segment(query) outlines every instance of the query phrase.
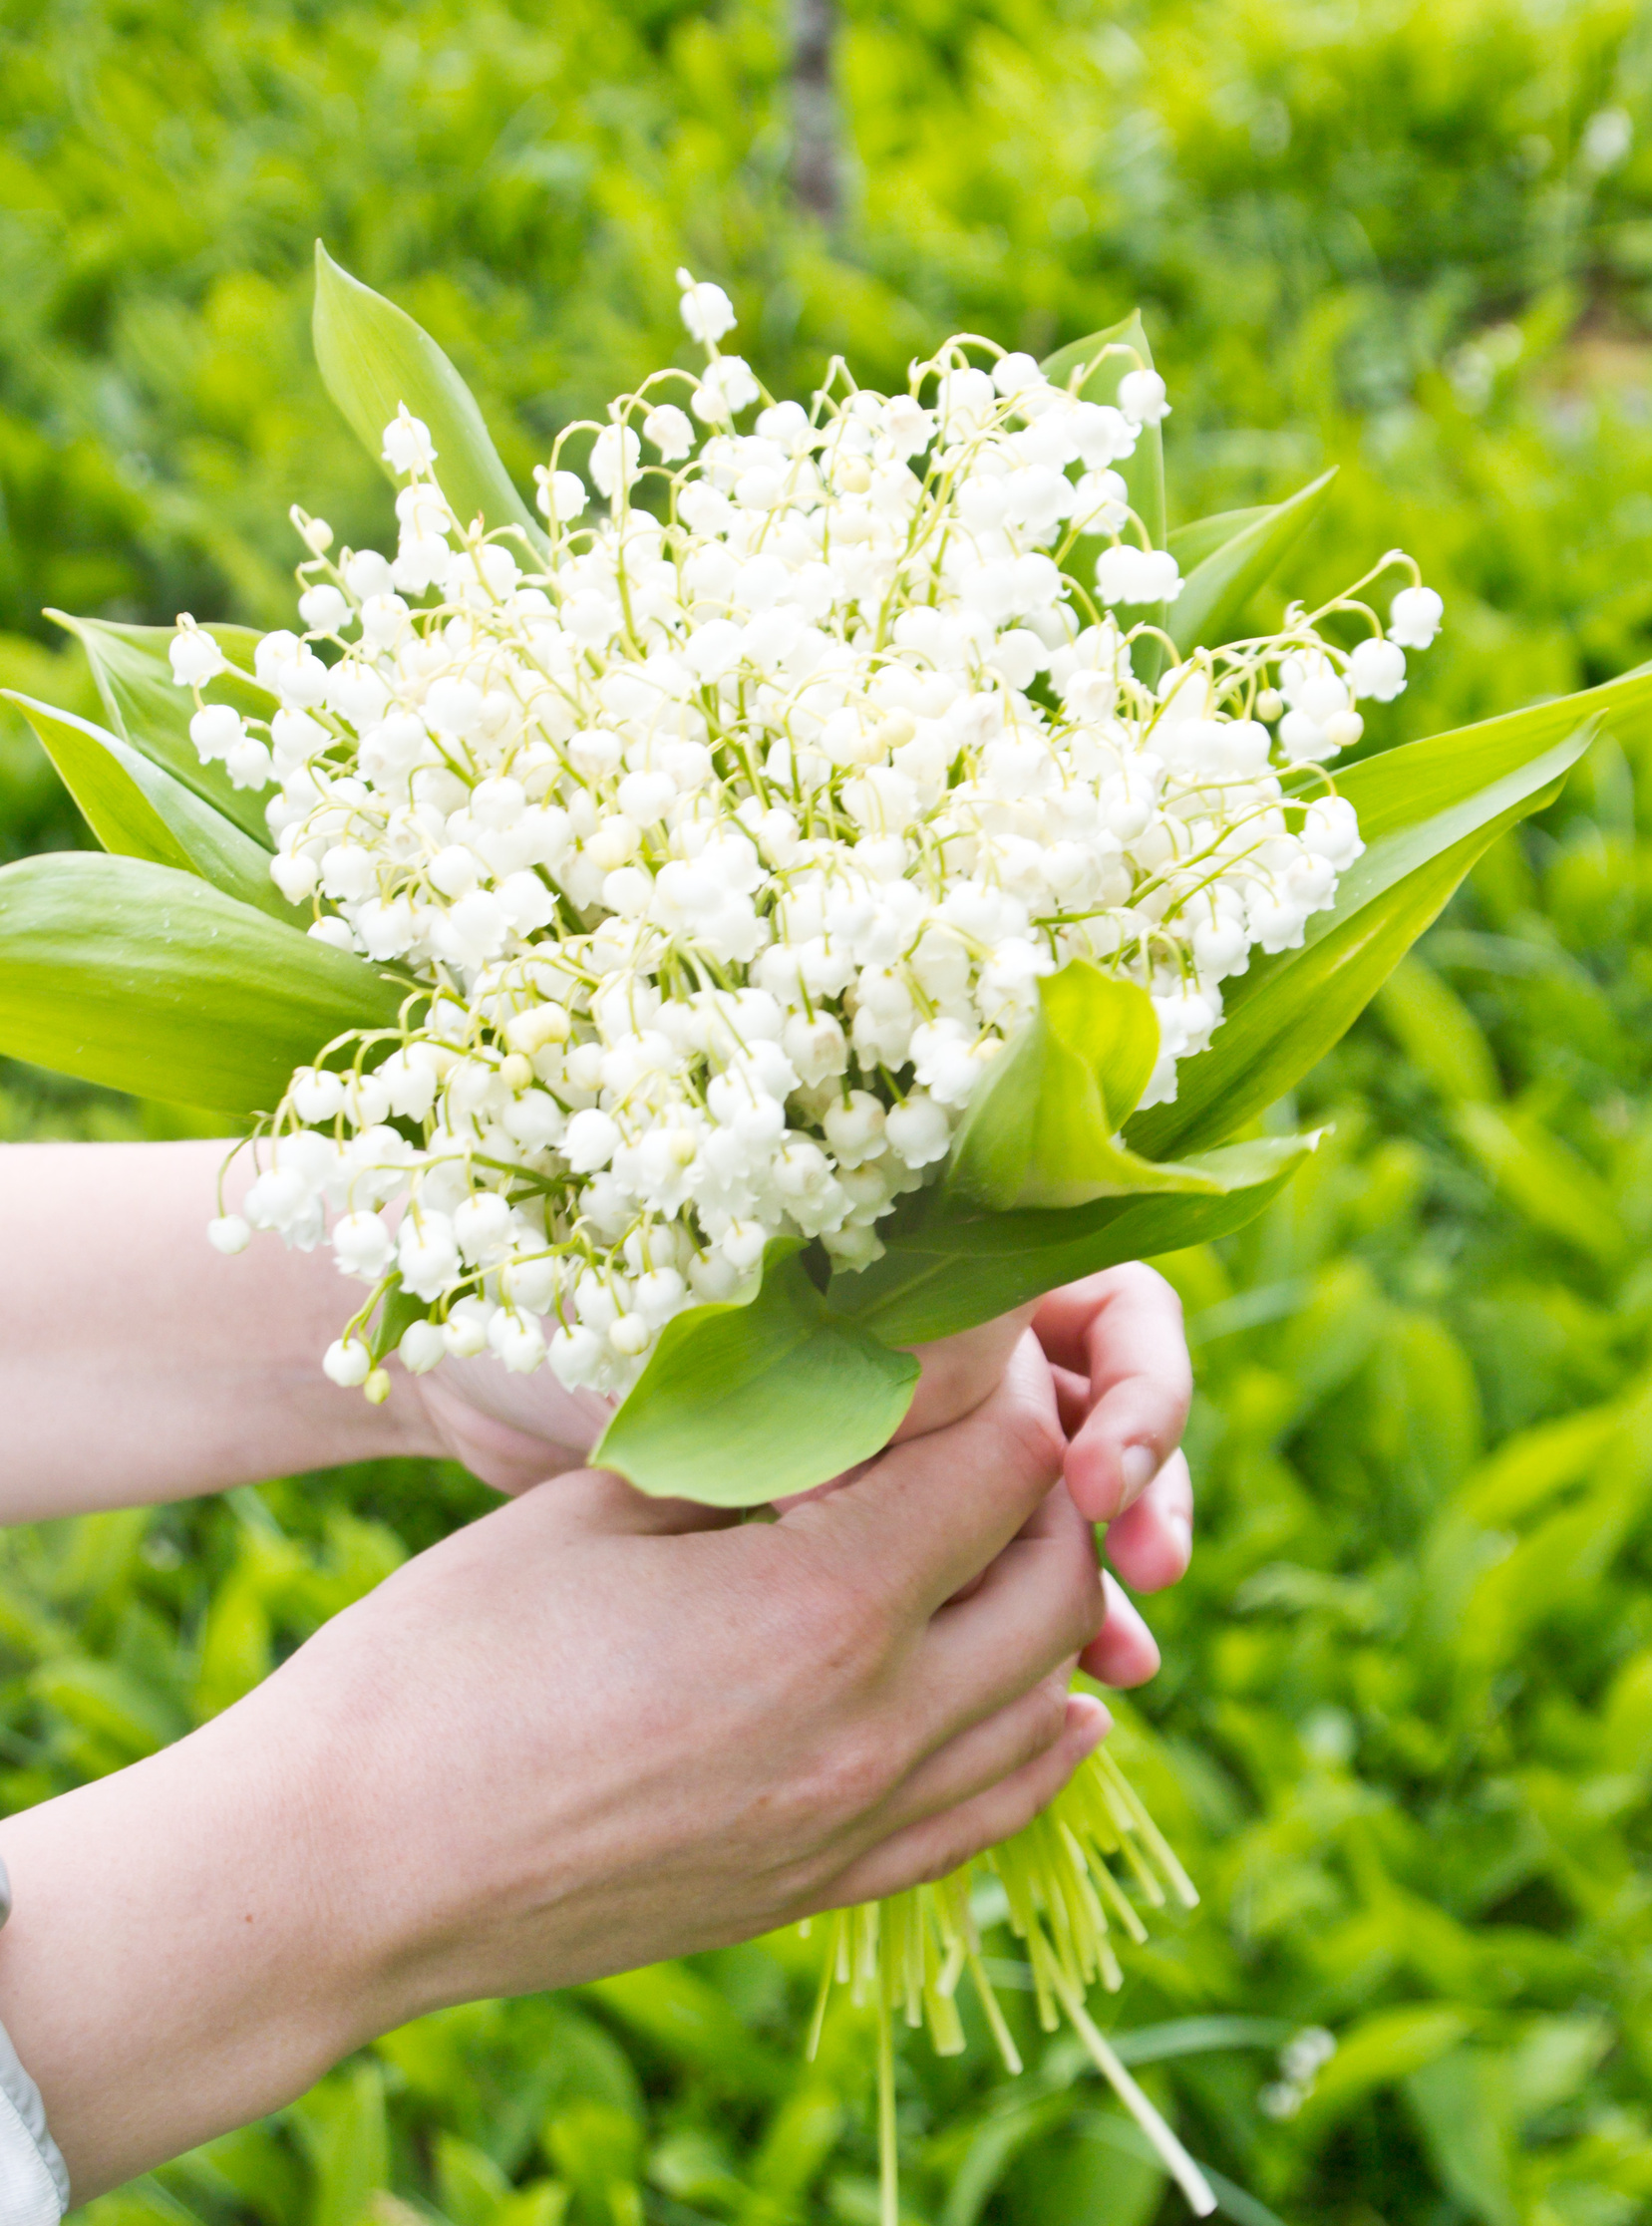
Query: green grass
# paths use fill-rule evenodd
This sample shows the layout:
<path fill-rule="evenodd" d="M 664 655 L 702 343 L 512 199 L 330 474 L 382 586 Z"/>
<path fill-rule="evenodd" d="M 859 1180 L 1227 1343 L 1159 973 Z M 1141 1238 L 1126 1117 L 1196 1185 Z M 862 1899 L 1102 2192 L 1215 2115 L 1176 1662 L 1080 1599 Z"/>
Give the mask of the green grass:
<path fill-rule="evenodd" d="M 560 425 L 677 348 L 671 271 L 683 258 L 732 285 L 751 355 L 775 385 L 803 388 L 837 346 L 876 381 L 959 324 L 1041 350 L 1143 304 L 1177 405 L 1166 436 L 1184 511 L 1255 499 L 1338 463 L 1338 490 L 1289 590 L 1312 593 L 1401 542 L 1448 597 L 1448 631 L 1376 739 L 1423 731 L 1607 675 L 1652 651 L 1652 18 L 1601 0 L 1362 4 L 914 0 L 848 9 L 841 75 L 855 158 L 844 237 L 828 242 L 787 205 L 782 18 L 774 6 L 313 7 L 296 0 L 40 0 L 0 8 L 0 683 L 75 701 L 85 678 L 46 644 L 41 605 L 283 621 L 291 500 L 366 539 L 389 505 L 317 387 L 304 340 L 312 237 L 419 314 L 476 382 L 519 477 Z M 1194 2152 L 1277 2216 L 1308 2226 L 1632 2226 L 1652 2209 L 1652 768 L 1603 743 L 1540 825 L 1492 854 L 1425 951 L 1293 1109 L 1337 1127 L 1315 1163 L 1245 1237 L 1168 1264 L 1186 1298 L 1202 1383 L 1191 1435 L 1202 1525 L 1193 1574 L 1151 1608 L 1166 1668 L 1126 1713 L 1119 1745 L 1206 1894 L 1194 1921 L 1160 1926 L 1106 2015 Z M 293 2108 L 89 2209 L 88 2225 L 338 2226 L 439 2215 L 455 2226 L 763 2226 L 875 2217 L 867 2035 L 845 2016 L 811 2069 L 797 2053 L 816 1949 L 789 1936 L 559 1998 L 459 2010 L 383 2041 Z M 134 1758 L 231 1700 L 327 1615 L 487 1499 L 459 1473 L 407 1467 L 281 1480 L 201 1506 L 44 1526 L 0 1540 L 0 1800 L 14 1807 Z M 900 2092 L 908 2213 L 942 2226 L 1147 2226 L 1179 2210 L 1071 2047 L 1033 2032 L 1030 1998 L 1008 1990 L 1034 2069 L 1006 2083 L 976 2030 L 961 2061 L 910 2051 Z M 0 1135 L 159 1132 L 174 1117 L 4 1071 Z M 20 733 L 0 732 L 0 854 L 77 839 L 59 791 Z M 1319 2024 L 1340 2047 L 1292 2115 L 1273 2115 L 1281 2038 Z"/>

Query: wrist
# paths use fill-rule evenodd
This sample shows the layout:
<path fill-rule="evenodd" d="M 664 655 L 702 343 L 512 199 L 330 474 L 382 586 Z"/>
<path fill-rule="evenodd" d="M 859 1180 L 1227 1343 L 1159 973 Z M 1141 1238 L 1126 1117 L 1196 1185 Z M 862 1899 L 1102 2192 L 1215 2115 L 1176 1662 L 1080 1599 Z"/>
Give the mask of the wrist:
<path fill-rule="evenodd" d="M 12 1876 L 15 1913 L 0 1937 L 0 2017 L 40 2090 L 79 2203 L 154 2164 L 290 2101 L 379 2025 L 375 1944 L 341 1922 L 334 1809 L 351 1761 L 328 1738 L 305 1737 L 245 1704 L 156 1756 L 5 1822 L 0 1847 Z"/>

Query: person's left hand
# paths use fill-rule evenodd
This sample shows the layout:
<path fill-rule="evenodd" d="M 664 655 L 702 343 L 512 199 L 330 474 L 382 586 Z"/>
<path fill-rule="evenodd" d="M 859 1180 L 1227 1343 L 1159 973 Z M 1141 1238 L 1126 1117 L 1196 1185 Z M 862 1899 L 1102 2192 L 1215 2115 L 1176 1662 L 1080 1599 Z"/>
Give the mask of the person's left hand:
<path fill-rule="evenodd" d="M 925 1374 L 897 1438 L 907 1440 L 968 1414 L 991 1393 L 1029 1318 L 1050 1365 L 1069 1445 L 1064 1479 L 1082 1514 L 1108 1526 L 1107 1553 L 1120 1577 L 1138 1591 L 1159 1590 L 1182 1576 L 1190 1554 L 1191 1484 L 1180 1443 L 1192 1381 L 1176 1295 L 1166 1282 L 1148 1267 L 1132 1262 L 1063 1287 L 1032 1307 L 918 1350 Z M 547 1368 L 526 1377 L 509 1374 L 490 1357 L 445 1364 L 427 1377 L 399 1380 L 398 1398 L 419 1402 L 438 1450 L 458 1459 L 487 1482 L 510 1494 L 583 1464 L 612 1408 L 598 1393 L 566 1393 Z M 1110 1575 L 1107 1624 L 1084 1658 L 1085 1670 L 1109 1686 L 1134 1686 L 1154 1676 L 1158 1652 L 1144 1622 Z"/>

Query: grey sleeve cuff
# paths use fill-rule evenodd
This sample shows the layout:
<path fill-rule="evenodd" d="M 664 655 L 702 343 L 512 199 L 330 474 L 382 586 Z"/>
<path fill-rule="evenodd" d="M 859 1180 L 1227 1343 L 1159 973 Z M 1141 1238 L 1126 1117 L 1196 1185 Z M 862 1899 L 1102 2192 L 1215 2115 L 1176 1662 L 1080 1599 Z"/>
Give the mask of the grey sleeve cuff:
<path fill-rule="evenodd" d="M 0 2226 L 56 2226 L 70 2206 L 69 2180 L 63 2157 L 50 2133 L 38 2087 L 23 2067 L 4 2029 L 0 2026 Z M 11 1911 L 10 1885 L 0 1862 L 0 1925 Z"/>

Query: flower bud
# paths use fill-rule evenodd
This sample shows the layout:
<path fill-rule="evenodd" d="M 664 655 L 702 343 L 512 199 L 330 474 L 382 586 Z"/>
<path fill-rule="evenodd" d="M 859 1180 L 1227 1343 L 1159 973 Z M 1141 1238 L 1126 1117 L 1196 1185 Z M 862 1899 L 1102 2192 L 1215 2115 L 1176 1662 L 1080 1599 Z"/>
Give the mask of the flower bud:
<path fill-rule="evenodd" d="M 323 1370 L 331 1381 L 342 1388 L 356 1388 L 365 1384 L 372 1368 L 371 1356 L 368 1347 L 359 1337 L 352 1336 L 347 1340 L 339 1340 L 330 1345 L 323 1357 Z"/>
<path fill-rule="evenodd" d="M 447 1347 L 441 1328 L 425 1318 L 409 1324 L 398 1346 L 398 1354 L 404 1368 L 411 1374 L 425 1374 L 435 1368 L 445 1356 Z"/>

